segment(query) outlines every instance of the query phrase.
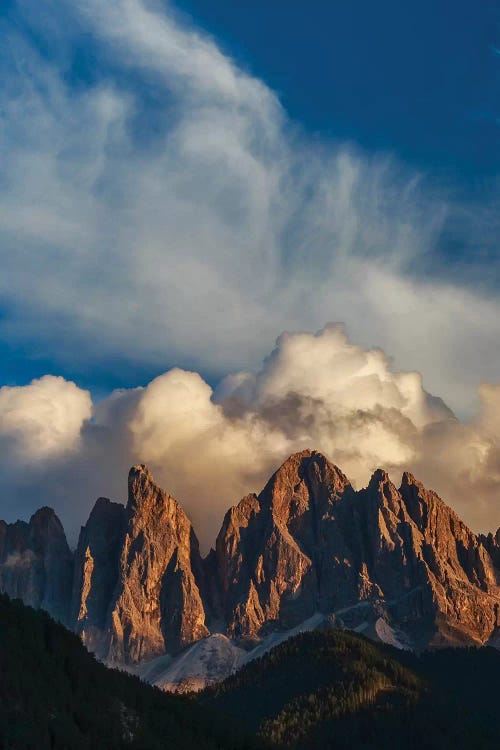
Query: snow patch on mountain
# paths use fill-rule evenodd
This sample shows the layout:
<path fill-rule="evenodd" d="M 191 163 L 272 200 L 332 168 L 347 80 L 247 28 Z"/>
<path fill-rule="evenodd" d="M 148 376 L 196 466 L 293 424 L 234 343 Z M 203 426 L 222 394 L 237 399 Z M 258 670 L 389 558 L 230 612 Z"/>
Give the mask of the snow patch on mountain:
<path fill-rule="evenodd" d="M 401 650 L 409 650 L 410 647 L 405 643 L 403 634 L 402 634 L 388 624 L 387 621 L 380 617 L 376 621 L 374 626 L 375 632 L 378 637 L 382 642 Z"/>
<path fill-rule="evenodd" d="M 245 650 L 221 633 L 215 633 L 193 644 L 176 657 L 164 655 L 136 667 L 133 671 L 145 681 L 164 690 L 171 692 L 182 692 L 199 691 L 210 685 L 223 680 L 248 663 L 263 656 L 286 640 L 303 632 L 310 631 L 322 626 L 333 626 L 334 616 L 352 609 L 360 609 L 367 604 L 363 602 L 328 616 L 318 612 L 294 628 L 284 631 L 274 632 L 263 638 L 261 642 L 250 651 Z M 396 648 L 405 650 L 409 648 L 404 635 L 389 625 L 387 621 L 380 617 L 374 623 L 362 622 L 353 630 L 361 632 Z"/>
<path fill-rule="evenodd" d="M 142 679 L 164 690 L 172 692 L 180 692 L 199 691 L 208 685 L 223 679 L 233 672 L 238 667 L 246 653 L 223 634 L 215 633 L 197 642 L 175 658 L 161 656 L 145 664 L 140 665 L 136 672 Z"/>
<path fill-rule="evenodd" d="M 147 682 L 169 692 L 181 692 L 198 691 L 209 685 L 224 679 L 247 663 L 261 657 L 273 648 L 289 638 L 306 631 L 313 630 L 324 622 L 324 615 L 317 613 L 295 628 L 282 632 L 276 632 L 267 636 L 252 651 L 246 651 L 221 633 L 215 633 L 197 642 L 175 657 L 164 655 L 139 665 L 132 671 Z"/>

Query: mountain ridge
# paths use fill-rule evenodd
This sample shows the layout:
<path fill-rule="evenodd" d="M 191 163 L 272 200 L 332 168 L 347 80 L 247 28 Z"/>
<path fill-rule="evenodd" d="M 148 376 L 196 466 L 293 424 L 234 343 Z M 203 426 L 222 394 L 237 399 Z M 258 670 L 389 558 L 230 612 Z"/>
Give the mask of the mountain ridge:
<path fill-rule="evenodd" d="M 214 549 L 202 560 L 194 528 L 179 503 L 156 483 L 145 465 L 133 466 L 129 473 L 127 507 L 99 497 L 82 529 L 75 554 L 71 555 L 61 524 L 52 510 L 38 511 L 28 523 L 0 524 L 0 590 L 47 609 L 77 632 L 89 649 L 110 663 L 132 665 L 180 651 L 217 631 L 249 650 L 273 632 L 292 630 L 319 612 L 333 625 L 373 634 L 396 633 L 395 640 L 416 649 L 452 645 L 496 643 L 500 627 L 500 534 L 475 535 L 446 503 L 406 471 L 397 489 L 383 469 L 375 470 L 366 488 L 356 491 L 342 471 L 317 451 L 307 450 L 291 455 L 273 474 L 259 495 L 251 493 L 226 512 Z M 55 565 L 54 549 L 63 563 Z"/>

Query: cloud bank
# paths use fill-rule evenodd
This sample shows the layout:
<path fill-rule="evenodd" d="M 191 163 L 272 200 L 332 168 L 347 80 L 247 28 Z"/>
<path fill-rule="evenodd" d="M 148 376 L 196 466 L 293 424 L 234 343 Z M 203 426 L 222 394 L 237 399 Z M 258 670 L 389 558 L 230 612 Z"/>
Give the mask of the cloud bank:
<path fill-rule="evenodd" d="M 2 28 L 3 48 L 0 57 L 0 157 L 3 165 L 0 186 L 0 338 L 14 346 L 20 344 L 77 374 L 88 370 L 161 372 L 174 365 L 203 372 L 213 382 L 231 369 L 253 369 L 271 347 L 277 330 L 318 330 L 326 320 L 344 320 L 353 339 L 366 348 L 376 343 L 392 353 L 397 367 L 421 370 L 431 390 L 442 393 L 458 414 L 473 414 L 477 386 L 499 368 L 500 308 L 496 296 L 467 282 L 475 275 L 453 266 L 453 278 L 444 274 L 438 251 L 451 225 L 461 227 L 459 241 L 479 248 L 494 213 L 486 207 L 479 213 L 387 155 L 368 156 L 349 146 L 310 138 L 289 121 L 274 93 L 264 83 L 238 67 L 211 39 L 191 27 L 169 4 L 127 0 L 51 0 L 48 11 L 32 0 L 17 0 L 19 22 Z M 76 52 L 85 45 L 91 72 L 81 73 Z"/>
<path fill-rule="evenodd" d="M 407 468 L 439 492 L 475 530 L 496 529 L 500 521 L 500 385 L 482 385 L 479 395 L 481 410 L 469 423 L 460 422 L 442 400 L 427 393 L 418 372 L 396 372 L 382 350 L 365 350 L 349 341 L 341 325 L 330 324 L 316 334 L 283 333 L 258 373 L 242 372 L 224 377 L 214 392 L 198 373 L 175 368 L 157 377 L 144 388 L 116 391 L 94 406 L 89 420 L 89 394 L 61 378 L 47 377 L 28 386 L 0 391 L 0 423 L 9 425 L 4 416 L 17 416 L 21 423 L 15 456 L 1 458 L 1 472 L 6 478 L 3 501 L 12 513 L 26 513 L 44 501 L 55 505 L 74 538 L 98 494 L 125 501 L 128 466 L 141 461 L 148 464 L 159 482 L 182 503 L 194 522 L 205 549 L 213 542 L 226 508 L 248 492 L 260 490 L 270 474 L 290 453 L 310 446 L 320 450 L 343 469 L 359 488 L 366 484 L 372 471 L 380 466 L 389 470 L 395 483 Z M 50 445 L 51 461 L 40 449 L 41 433 L 44 447 Z"/>
<path fill-rule="evenodd" d="M 488 246 L 494 212 L 486 203 L 480 212 L 387 155 L 368 156 L 351 146 L 310 138 L 289 121 L 273 91 L 226 56 L 212 39 L 192 28 L 169 4 L 131 0 L 17 0 L 15 23 L 3 20 L 0 59 L 0 340 L 51 360 L 55 371 L 134 370 L 163 373 L 144 387 L 118 391 L 92 405 L 89 393 L 63 378 L 46 376 L 27 385 L 0 389 L 0 470 L 2 474 L 2 514 L 12 520 L 47 502 L 58 510 L 73 539 L 98 494 L 124 500 L 127 469 L 133 462 L 148 462 L 160 482 L 185 505 L 206 545 L 212 541 L 224 510 L 244 493 L 259 489 L 272 470 L 291 452 L 310 446 L 323 451 L 360 485 L 379 464 L 397 474 L 409 468 L 452 503 L 475 530 L 499 526 L 499 386 L 482 384 L 497 377 L 500 365 L 500 305 L 488 282 L 499 268 Z M 443 263 L 442 246 L 454 226 L 475 264 L 473 269 Z M 336 325 L 312 334 L 282 334 L 269 357 L 277 330 L 318 331 L 326 320 L 344 320 L 351 339 Z M 88 70 L 76 53 L 86 43 Z M 425 392 L 420 371 L 430 392 L 442 394 L 444 402 Z M 371 348 L 375 342 L 395 358 Z M 488 257 L 487 275 L 479 259 Z"/>

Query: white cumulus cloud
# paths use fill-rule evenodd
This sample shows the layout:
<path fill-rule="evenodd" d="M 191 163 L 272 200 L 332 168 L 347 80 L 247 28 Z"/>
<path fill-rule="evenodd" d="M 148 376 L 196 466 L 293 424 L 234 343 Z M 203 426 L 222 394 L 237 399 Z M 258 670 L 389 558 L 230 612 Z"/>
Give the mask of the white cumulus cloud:
<path fill-rule="evenodd" d="M 4 386 L 0 388 L 0 443 L 3 453 L 11 459 L 16 458 L 29 464 L 56 457 L 78 449 L 82 425 L 91 417 L 92 407 L 90 393 L 61 377 L 47 375 L 24 386 Z M 13 469 L 20 470 L 16 464 Z"/>
<path fill-rule="evenodd" d="M 125 501 L 127 469 L 138 461 L 148 463 L 159 483 L 179 500 L 192 519 L 205 549 L 213 542 L 225 511 L 246 493 L 260 490 L 270 475 L 289 454 L 307 447 L 318 449 L 344 470 L 358 488 L 365 485 L 375 468 L 385 467 L 397 484 L 403 470 L 410 470 L 436 491 L 476 530 L 496 529 L 500 523 L 500 385 L 483 385 L 480 390 L 481 409 L 468 423 L 458 420 L 444 402 L 426 391 L 419 373 L 397 371 L 382 350 L 363 349 L 349 341 L 341 325 L 329 325 L 317 333 L 283 333 L 257 374 L 244 371 L 224 377 L 214 391 L 198 373 L 177 368 L 160 375 L 143 388 L 117 391 L 94 405 L 91 419 L 88 393 L 59 378 L 45 378 L 23 388 L 15 389 L 17 408 L 10 408 L 9 435 L 15 431 L 17 417 L 22 438 L 17 447 L 25 468 L 21 473 L 3 454 L 0 461 L 4 484 L 4 504 L 13 512 L 26 515 L 43 502 L 56 506 L 73 538 L 99 494 Z M 40 461 L 45 444 L 57 451 L 48 465 Z M 0 398 L 3 415 L 9 412 Z M 49 409 L 45 396 L 50 389 Z"/>
<path fill-rule="evenodd" d="M 161 374 L 144 387 L 118 391 L 92 406 L 89 393 L 62 379 L 47 376 L 27 386 L 0 389 L 0 468 L 2 475 L 2 508 L 8 519 L 26 515 L 44 502 L 56 506 L 73 538 L 98 494 L 125 500 L 126 473 L 131 463 L 148 462 L 160 482 L 187 507 L 206 546 L 212 541 L 224 509 L 248 491 L 259 490 L 271 471 L 291 452 L 310 446 L 323 451 L 361 486 L 379 464 L 394 474 L 409 468 L 443 495 L 476 530 L 498 526 L 500 474 L 499 437 L 500 394 L 495 382 L 500 365 L 500 304 L 488 285 L 474 286 L 474 273 L 444 274 L 436 249 L 452 223 L 470 249 L 480 247 L 494 225 L 489 203 L 479 212 L 388 155 L 369 155 L 344 144 L 311 139 L 289 121 L 275 93 L 222 52 L 215 41 L 180 19 L 170 4 L 137 0 L 17 0 L 23 24 L 3 25 L 0 58 L 0 305 L 0 338 L 14 346 L 20 342 L 75 371 L 132 367 Z M 84 37 L 99 65 L 88 80 L 74 82 L 72 51 Z M 34 39 L 50 40 L 51 55 L 43 57 Z M 268 357 L 277 331 L 315 331 L 319 333 L 284 333 Z M 326 320 L 344 320 L 349 339 L 339 325 L 321 328 Z M 213 391 L 205 379 L 220 383 Z"/>

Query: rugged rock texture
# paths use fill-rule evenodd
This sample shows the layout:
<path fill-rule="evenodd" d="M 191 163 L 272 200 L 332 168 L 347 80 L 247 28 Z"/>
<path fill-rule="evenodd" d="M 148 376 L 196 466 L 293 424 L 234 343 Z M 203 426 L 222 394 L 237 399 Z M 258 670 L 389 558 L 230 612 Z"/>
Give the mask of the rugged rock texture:
<path fill-rule="evenodd" d="M 10 524 L 0 521 L 0 590 L 6 593 L 12 598 L 19 598 L 31 606 L 44 608 L 53 616 L 66 624 L 69 622 L 69 606 L 71 594 L 72 569 L 73 561 L 61 523 L 52 509 L 44 507 L 40 509 L 33 515 L 28 523 L 21 521 Z"/>
<path fill-rule="evenodd" d="M 342 472 L 316 450 L 294 454 L 279 468 L 259 495 L 250 494 L 227 512 L 214 548 L 203 562 L 191 523 L 176 500 L 156 485 L 145 465 L 130 470 L 127 508 L 100 497 L 80 535 L 72 573 L 72 559 L 61 524 L 51 509 L 40 509 L 28 523 L 0 524 L 0 589 L 69 621 L 90 649 L 110 662 L 131 664 L 176 652 L 208 635 L 207 620 L 213 632 L 225 634 L 247 648 L 319 618 L 330 625 L 351 628 L 402 647 L 422 648 L 430 645 L 500 643 L 500 533 L 476 537 L 439 497 L 406 472 L 398 490 L 383 470 L 376 470 L 366 488 L 356 492 Z"/>
<path fill-rule="evenodd" d="M 413 543 L 407 553 L 408 559 L 418 573 L 414 580 L 417 585 L 422 579 L 422 586 L 427 595 L 431 594 L 435 620 L 435 633 L 430 642 L 435 644 L 446 643 L 476 642 L 485 643 L 500 622 L 499 616 L 500 596 L 500 575 L 482 542 L 434 492 L 426 490 L 411 474 L 405 472 L 400 490 L 400 495 L 413 524 L 411 536 Z"/>
<path fill-rule="evenodd" d="M 126 511 L 127 525 L 120 556 L 118 581 L 108 619 L 109 641 L 108 659 L 115 662 L 133 663 L 168 651 L 172 652 L 208 634 L 205 624 L 205 614 L 196 577 L 201 568 L 199 545 L 189 520 L 176 500 L 156 485 L 146 467 L 142 465 L 132 468 L 129 475 L 129 497 Z"/>
<path fill-rule="evenodd" d="M 86 525 L 82 528 L 76 553 L 72 606 L 73 626 L 89 648 L 108 661 L 130 664 L 165 653 L 174 653 L 186 645 L 208 634 L 205 624 L 205 613 L 199 588 L 203 580 L 202 565 L 197 540 L 189 520 L 175 499 L 158 487 L 146 467 L 142 465 L 130 469 L 127 507 L 99 498 Z"/>
<path fill-rule="evenodd" d="M 487 642 L 499 624 L 500 574 L 485 546 L 433 492 L 428 491 L 407 472 L 398 491 L 384 471 L 375 471 L 367 488 L 356 493 L 342 472 L 317 452 L 305 451 L 286 460 L 259 496 L 249 495 L 227 513 L 216 546 L 218 569 L 229 635 L 255 639 L 274 627 L 289 628 L 318 612 L 335 613 L 335 623 L 365 630 L 381 616 L 399 630 L 402 639 L 418 648 L 430 644 Z"/>
<path fill-rule="evenodd" d="M 480 539 L 485 547 L 489 553 L 496 567 L 500 570 L 500 527 L 495 534 L 490 532 L 488 535 L 480 535 Z"/>
<path fill-rule="evenodd" d="M 259 496 L 249 495 L 227 513 L 216 543 L 216 552 L 229 635 L 256 638 L 265 626 L 291 628 L 311 615 L 320 605 L 320 581 L 324 566 L 325 541 L 333 532 L 326 527 L 335 514 L 335 507 L 344 496 L 352 496 L 354 492 L 346 477 L 320 454 L 307 451 L 291 457 L 273 476 Z M 337 585 L 334 581 L 331 586 L 324 584 L 325 592 Z M 332 572 L 337 563 L 332 559 Z"/>
<path fill-rule="evenodd" d="M 105 498 L 99 498 L 96 503 L 85 526 L 81 530 L 75 557 L 75 566 L 71 612 L 72 625 L 89 649 L 101 656 L 105 655 L 106 642 L 105 632 L 110 604 L 118 581 L 120 559 L 126 527 L 126 508 Z"/>

